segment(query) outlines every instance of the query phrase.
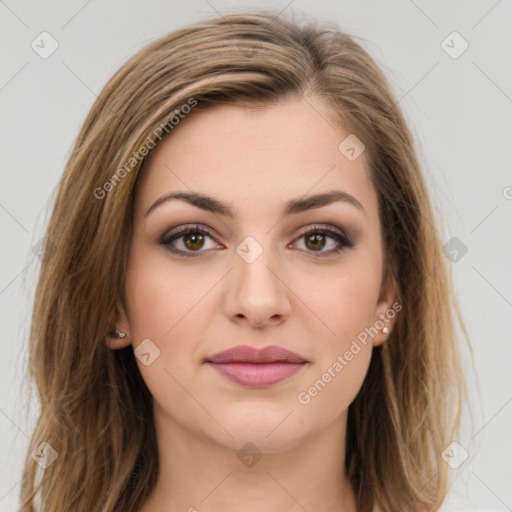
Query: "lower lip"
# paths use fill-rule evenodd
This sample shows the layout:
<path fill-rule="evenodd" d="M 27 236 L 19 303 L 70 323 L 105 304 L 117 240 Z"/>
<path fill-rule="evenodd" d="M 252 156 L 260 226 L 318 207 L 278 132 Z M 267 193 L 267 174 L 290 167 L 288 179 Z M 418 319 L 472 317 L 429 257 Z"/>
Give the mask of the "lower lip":
<path fill-rule="evenodd" d="M 283 362 L 277 363 L 215 363 L 209 362 L 210 365 L 227 378 L 239 384 L 251 387 L 269 386 L 285 380 L 298 372 L 307 363 L 287 363 Z"/>

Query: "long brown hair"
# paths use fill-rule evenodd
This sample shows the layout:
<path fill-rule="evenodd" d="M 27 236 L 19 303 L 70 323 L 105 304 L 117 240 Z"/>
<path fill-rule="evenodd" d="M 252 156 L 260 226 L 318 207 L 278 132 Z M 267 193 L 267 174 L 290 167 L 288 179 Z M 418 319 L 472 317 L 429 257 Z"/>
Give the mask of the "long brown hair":
<path fill-rule="evenodd" d="M 129 59 L 106 84 L 85 120 L 63 174 L 46 235 L 54 250 L 45 254 L 36 291 L 30 336 L 29 375 L 37 389 L 41 408 L 26 457 L 21 490 L 22 512 L 34 511 L 34 497 L 39 490 L 43 512 L 82 511 L 136 511 L 150 493 L 157 480 L 158 456 L 150 393 L 139 373 L 131 347 L 111 351 L 104 341 L 113 328 L 115 305 L 125 305 L 123 294 L 125 266 L 132 226 L 133 203 L 136 181 L 150 147 L 179 127 L 176 119 L 188 109 L 202 110 L 218 104 L 237 104 L 261 109 L 288 98 L 320 97 L 331 105 L 333 120 L 365 143 L 371 178 L 377 193 L 385 251 L 385 275 L 392 275 L 403 310 L 387 343 L 375 349 L 364 384 L 348 411 L 346 468 L 355 492 L 359 512 L 370 512 L 376 502 L 383 512 L 438 510 L 449 489 L 447 467 L 440 454 L 459 434 L 462 405 L 468 400 L 455 331 L 454 311 L 470 344 L 455 298 L 450 267 L 446 257 L 411 134 L 383 71 L 353 37 L 329 23 L 301 23 L 271 11 L 254 11 L 206 20 L 157 39 Z M 59 455 L 44 471 L 31 455 L 44 441 Z"/>

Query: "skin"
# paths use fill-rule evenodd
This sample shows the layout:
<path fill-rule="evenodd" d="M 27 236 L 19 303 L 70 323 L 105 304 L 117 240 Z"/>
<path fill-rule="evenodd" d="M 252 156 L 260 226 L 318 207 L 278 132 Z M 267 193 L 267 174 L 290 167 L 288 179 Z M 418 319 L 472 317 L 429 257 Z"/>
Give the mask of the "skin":
<path fill-rule="evenodd" d="M 383 284 L 383 246 L 376 193 L 369 179 L 365 152 L 351 163 L 337 148 L 348 133 L 334 127 L 328 106 L 312 96 L 306 100 L 294 100 L 257 112 L 226 104 L 189 114 L 151 153 L 136 191 L 133 234 L 129 253 L 125 287 L 127 310 L 118 309 L 116 327 L 128 336 L 106 342 L 112 350 L 137 345 L 148 338 L 161 352 L 147 367 L 137 358 L 138 367 L 153 397 L 155 425 L 160 457 L 159 478 L 155 489 L 143 505 L 142 512 L 185 511 L 335 511 L 356 512 L 355 499 L 344 469 L 347 411 L 365 379 L 373 347 L 384 343 L 389 334 L 375 335 L 321 391 L 306 404 L 299 403 L 297 394 L 310 388 L 365 329 L 372 325 L 391 309 L 396 297 L 390 281 Z M 294 376 L 266 388 L 250 388 L 228 380 L 203 361 L 208 357 L 241 343 L 259 347 L 278 345 L 302 355 L 309 362 Z M 177 200 L 165 202 L 146 215 L 146 211 L 163 194 L 177 190 L 205 193 L 230 204 L 237 214 L 232 220 Z M 338 202 L 283 218 L 281 210 L 285 202 L 291 199 L 333 190 L 347 191 L 363 205 L 364 213 L 347 202 Z M 206 236 L 202 245 L 186 236 L 173 242 L 173 247 L 196 254 L 191 258 L 176 256 L 158 241 L 175 227 L 196 223 L 211 229 L 215 237 Z M 323 245 L 301 233 L 314 224 L 333 227 L 349 235 L 354 247 L 326 255 L 339 244 L 329 236 Z M 248 235 L 254 238 L 264 251 L 250 264 L 236 253 L 236 248 Z M 236 455 L 247 442 L 254 443 L 263 457 L 249 468 Z M 395 320 L 389 319 L 386 324 L 390 333 Z"/>

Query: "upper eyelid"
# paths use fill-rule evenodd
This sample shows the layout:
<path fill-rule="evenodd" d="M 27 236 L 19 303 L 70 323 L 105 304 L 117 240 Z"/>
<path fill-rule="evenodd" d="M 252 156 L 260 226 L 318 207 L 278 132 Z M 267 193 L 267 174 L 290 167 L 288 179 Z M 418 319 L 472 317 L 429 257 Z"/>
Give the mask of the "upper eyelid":
<path fill-rule="evenodd" d="M 163 240 L 172 237 L 176 237 L 175 240 L 178 240 L 187 234 L 188 231 L 194 232 L 194 230 L 199 232 L 204 231 L 204 233 L 217 243 L 217 238 L 213 229 L 201 224 L 195 224 L 183 224 L 165 232 L 160 239 Z M 327 232 L 327 236 L 333 237 L 334 233 L 338 235 L 349 243 L 351 238 L 349 234 L 343 229 L 334 225 L 318 223 L 317 222 L 300 229 L 300 232 L 293 238 L 293 242 L 312 232 L 321 231 L 323 230 Z M 332 235 L 329 231 L 333 231 Z M 204 251 L 196 251 L 200 253 Z"/>
<path fill-rule="evenodd" d="M 167 230 L 164 232 L 163 236 L 170 234 L 177 234 L 184 231 L 189 230 L 195 229 L 199 230 L 203 230 L 210 234 L 215 235 L 216 230 L 205 225 L 198 223 L 186 223 Z M 340 232 L 340 234 L 347 234 L 345 229 L 332 224 L 317 222 L 303 227 L 299 229 L 299 236 L 309 232 L 309 231 L 317 229 L 335 230 Z"/>

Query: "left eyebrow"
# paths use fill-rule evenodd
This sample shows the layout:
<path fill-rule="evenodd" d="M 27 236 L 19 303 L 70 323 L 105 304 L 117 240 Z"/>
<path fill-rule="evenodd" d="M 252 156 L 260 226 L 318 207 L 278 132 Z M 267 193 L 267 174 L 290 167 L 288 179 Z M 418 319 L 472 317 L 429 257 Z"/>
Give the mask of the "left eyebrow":
<path fill-rule="evenodd" d="M 305 197 L 296 198 L 289 201 L 285 204 L 282 213 L 283 217 L 297 214 L 305 211 L 322 207 L 338 201 L 344 202 L 352 205 L 365 214 L 365 210 L 361 203 L 353 196 L 343 191 L 337 190 L 333 190 L 327 192 Z M 159 205 L 174 199 L 182 200 L 198 208 L 226 217 L 234 219 L 236 214 L 228 203 L 225 203 L 209 195 L 194 192 L 178 191 L 165 194 L 156 200 L 150 207 L 146 213 L 146 216 Z"/>

